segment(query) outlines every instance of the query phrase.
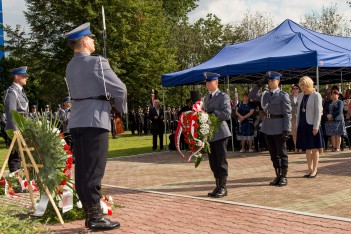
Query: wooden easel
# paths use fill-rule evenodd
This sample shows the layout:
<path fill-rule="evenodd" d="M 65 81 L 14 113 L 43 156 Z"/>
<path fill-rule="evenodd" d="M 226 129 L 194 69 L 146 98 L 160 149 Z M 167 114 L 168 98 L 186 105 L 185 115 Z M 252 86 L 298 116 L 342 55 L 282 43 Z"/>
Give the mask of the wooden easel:
<path fill-rule="evenodd" d="M 29 148 L 20 132 L 21 131 L 14 131 L 14 135 L 4 162 L 0 172 L 0 178 L 1 178 L 3 174 L 8 161 L 12 150 L 14 146 L 15 142 L 17 142 L 21 158 L 21 162 L 24 168 L 25 176 L 29 184 L 30 180 L 28 171 L 28 167 L 33 167 L 36 173 L 39 174 L 39 167 L 42 167 L 42 165 L 37 165 L 31 153 L 31 151 L 32 151 L 36 150 L 33 148 Z M 60 213 L 47 187 L 44 184 L 45 188 L 45 192 L 49 199 L 58 217 L 61 224 L 65 224 Z M 30 184 L 28 185 L 31 201 L 34 208 L 34 199 L 32 187 Z M 32 164 L 27 164 L 25 159 L 24 152 L 26 152 L 29 159 L 30 159 L 31 163 Z"/>

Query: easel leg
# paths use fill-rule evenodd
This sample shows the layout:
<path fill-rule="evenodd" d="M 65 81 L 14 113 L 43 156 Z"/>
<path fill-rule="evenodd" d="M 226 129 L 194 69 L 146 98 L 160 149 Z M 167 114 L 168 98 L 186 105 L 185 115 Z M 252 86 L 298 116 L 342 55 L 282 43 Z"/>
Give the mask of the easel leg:
<path fill-rule="evenodd" d="M 18 143 L 19 151 L 21 158 L 22 164 L 24 168 L 25 176 L 28 182 L 28 187 L 33 208 L 35 207 L 34 198 L 32 187 L 30 184 L 30 179 L 28 171 L 27 165 L 24 154 L 22 145 L 20 140 L 18 140 L 17 143 Z M 23 136 L 19 135 L 19 139 L 21 139 L 21 137 Z M 19 134 L 17 133 L 19 132 L 15 132 L 15 135 Z M 27 148 L 26 146 L 23 147 Z"/>
<path fill-rule="evenodd" d="M 6 154 L 5 160 L 2 167 L 0 174 L 0 180 L 3 174 L 7 164 L 12 151 L 14 145 L 17 139 L 17 135 L 14 135 L 14 136 L 11 143 L 9 148 L 8 151 L 7 156 Z"/>
<path fill-rule="evenodd" d="M 24 148 L 31 162 L 36 173 L 39 174 L 39 169 L 31 153 L 22 136 L 23 135 L 19 135 L 19 142 L 22 142 L 19 145 L 23 145 L 23 148 Z M 56 205 L 50 192 L 46 186 L 45 184 L 45 191 L 59 219 L 61 224 L 64 224 L 64 222 L 60 213 Z M 27 169 L 26 164 L 24 164 L 26 175 L 26 177 L 28 173 Z M 33 199 L 33 208 L 34 206 L 34 199 L 32 193 L 31 195 Z M 19 150 L 21 151 L 21 156 L 22 158 L 22 154 L 24 159 L 23 151 Z M 29 186 L 31 193 L 31 186 Z M 24 163 L 25 163 L 25 160 L 22 159 Z M 29 178 L 29 175 L 28 176 Z"/>

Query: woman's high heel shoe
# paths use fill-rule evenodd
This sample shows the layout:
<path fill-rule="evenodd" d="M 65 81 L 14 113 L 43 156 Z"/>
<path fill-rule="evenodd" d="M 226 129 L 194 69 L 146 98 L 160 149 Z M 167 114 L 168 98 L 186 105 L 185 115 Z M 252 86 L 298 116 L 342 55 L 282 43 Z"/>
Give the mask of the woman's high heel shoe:
<path fill-rule="evenodd" d="M 311 176 L 311 175 L 307 178 L 316 178 L 318 173 L 318 170 L 314 176 Z"/>

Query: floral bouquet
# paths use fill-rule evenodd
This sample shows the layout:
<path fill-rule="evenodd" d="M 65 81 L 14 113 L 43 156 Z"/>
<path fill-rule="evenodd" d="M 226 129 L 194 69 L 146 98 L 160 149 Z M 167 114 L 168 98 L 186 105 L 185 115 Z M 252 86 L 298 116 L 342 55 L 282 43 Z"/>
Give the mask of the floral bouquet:
<path fill-rule="evenodd" d="M 207 113 L 202 110 L 203 102 L 199 101 L 193 105 L 193 110 L 191 111 L 183 112 L 179 118 L 179 121 L 175 136 L 176 147 L 179 153 L 184 157 L 183 153 L 181 152 L 179 147 L 180 137 L 183 132 L 185 142 L 188 144 L 191 154 L 188 158 L 188 162 L 190 162 L 192 157 L 195 156 L 195 168 L 197 168 L 202 160 L 202 154 L 210 151 L 210 147 L 208 141 L 208 139 L 213 137 L 213 133 L 219 126 L 219 122 L 216 116 L 212 114 Z"/>

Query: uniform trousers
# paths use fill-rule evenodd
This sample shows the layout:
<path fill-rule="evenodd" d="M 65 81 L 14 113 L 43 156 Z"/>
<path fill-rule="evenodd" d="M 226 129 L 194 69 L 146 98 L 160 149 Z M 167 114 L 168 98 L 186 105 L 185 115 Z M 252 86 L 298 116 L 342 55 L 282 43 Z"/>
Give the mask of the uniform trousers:
<path fill-rule="evenodd" d="M 271 160 L 273 163 L 274 168 L 280 168 L 287 169 L 288 167 L 288 159 L 286 143 L 282 138 L 282 137 L 281 133 L 277 135 L 265 135 L 266 143 L 268 149 L 271 157 Z"/>
<path fill-rule="evenodd" d="M 226 158 L 227 156 L 227 144 L 228 138 L 224 138 L 213 142 L 210 142 L 210 147 L 211 153 L 209 153 L 209 161 L 210 167 L 213 173 L 215 178 L 227 177 L 228 175 L 228 163 Z"/>
<path fill-rule="evenodd" d="M 83 204 L 95 204 L 99 202 L 101 197 L 101 183 L 105 170 L 108 152 L 108 130 L 101 128 L 84 127 L 80 128 L 71 128 L 70 131 L 74 145 L 75 163 L 75 183 L 78 196 Z"/>

